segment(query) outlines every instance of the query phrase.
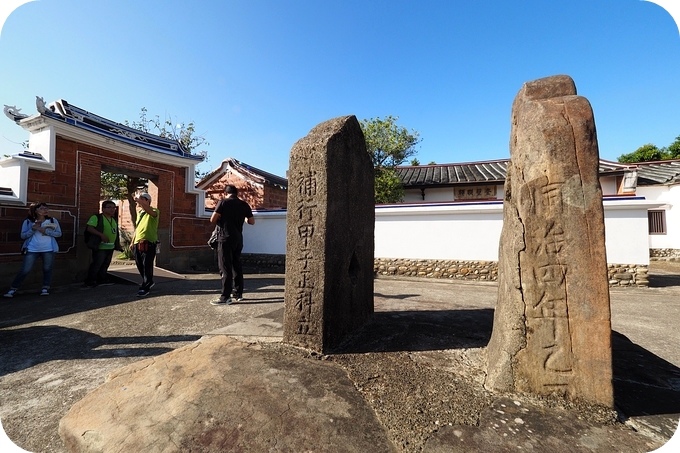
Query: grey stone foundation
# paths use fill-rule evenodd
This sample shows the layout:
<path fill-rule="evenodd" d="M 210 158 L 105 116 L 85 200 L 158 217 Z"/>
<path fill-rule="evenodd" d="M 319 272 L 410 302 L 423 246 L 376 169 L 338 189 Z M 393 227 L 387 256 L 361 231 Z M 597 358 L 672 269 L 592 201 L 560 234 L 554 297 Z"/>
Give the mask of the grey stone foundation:
<path fill-rule="evenodd" d="M 650 258 L 665 259 L 680 259 L 680 249 L 664 248 L 660 249 L 656 249 L 652 248 L 650 251 Z"/>
<path fill-rule="evenodd" d="M 394 276 L 477 281 L 496 281 L 498 276 L 498 263 L 494 261 L 431 260 L 419 259 L 378 258 L 374 259 L 374 276 Z M 648 265 L 615 264 L 608 264 L 608 278 L 610 287 L 649 287 Z M 245 267 L 251 272 L 268 273 L 284 272 L 285 264 L 285 255 L 244 254 L 242 260 Z"/>
<path fill-rule="evenodd" d="M 648 287 L 649 285 L 648 275 L 649 269 L 647 265 L 634 265 L 608 264 L 608 269 L 609 287 Z"/>
<path fill-rule="evenodd" d="M 409 259 L 399 259 L 377 258 L 374 261 L 374 275 L 383 275 L 448 279 L 486 281 L 496 281 L 498 276 L 498 263 L 490 261 L 476 261 Z"/>

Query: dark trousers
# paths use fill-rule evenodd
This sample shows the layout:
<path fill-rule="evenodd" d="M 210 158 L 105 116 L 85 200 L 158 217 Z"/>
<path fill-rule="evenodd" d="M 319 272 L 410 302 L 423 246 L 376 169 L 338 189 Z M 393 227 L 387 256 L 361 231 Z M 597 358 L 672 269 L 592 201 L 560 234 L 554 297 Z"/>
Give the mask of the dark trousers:
<path fill-rule="evenodd" d="M 86 284 L 99 284 L 104 283 L 108 279 L 107 272 L 111 262 L 114 250 L 92 250 L 92 261 L 89 267 L 87 277 L 85 281 Z"/>
<path fill-rule="evenodd" d="M 218 256 L 218 263 L 221 275 L 221 281 L 222 287 L 221 298 L 225 300 L 231 296 L 232 288 L 232 282 L 234 292 L 241 295 L 243 291 L 243 272 L 241 260 L 241 254 L 243 246 L 243 241 L 231 241 L 227 240 L 226 242 L 218 242 L 217 252 Z"/>
<path fill-rule="evenodd" d="M 134 245 L 134 253 L 136 266 L 142 279 L 140 289 L 149 289 L 153 283 L 153 278 L 154 262 L 156 254 L 156 243 L 146 242 L 144 244 L 138 243 Z"/>

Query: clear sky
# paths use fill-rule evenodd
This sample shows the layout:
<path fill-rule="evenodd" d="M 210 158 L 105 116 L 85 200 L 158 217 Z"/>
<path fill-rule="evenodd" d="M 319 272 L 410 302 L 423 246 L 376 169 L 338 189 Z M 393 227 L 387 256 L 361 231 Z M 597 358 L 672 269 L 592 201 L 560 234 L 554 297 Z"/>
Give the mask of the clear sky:
<path fill-rule="evenodd" d="M 177 123 L 195 122 L 198 134 L 207 138 L 209 162 L 198 167 L 204 171 L 215 168 L 229 156 L 284 177 L 291 147 L 318 123 L 341 115 L 355 114 L 359 120 L 390 115 L 399 117 L 398 124 L 421 134 L 417 157 L 422 164 L 489 160 L 509 157 L 511 102 L 524 82 L 555 74 L 572 75 L 580 93 L 593 104 L 602 158 L 612 160 L 647 143 L 668 147 L 680 133 L 680 33 L 671 15 L 657 4 L 639 0 L 360 0 L 163 0 L 40 0 L 21 5 L 8 16 L 0 35 L 0 104 L 16 106 L 25 114 L 36 114 L 35 95 L 49 102 L 60 99 L 117 122 L 137 120 L 141 108 Z M 0 155 L 17 153 L 29 135 L 3 115 L 0 119 Z"/>

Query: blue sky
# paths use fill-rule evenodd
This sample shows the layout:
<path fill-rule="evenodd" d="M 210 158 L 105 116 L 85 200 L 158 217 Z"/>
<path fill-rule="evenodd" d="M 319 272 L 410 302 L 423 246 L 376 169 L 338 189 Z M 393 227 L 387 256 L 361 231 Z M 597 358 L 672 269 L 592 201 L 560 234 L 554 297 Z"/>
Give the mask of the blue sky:
<path fill-rule="evenodd" d="M 0 34 L 0 104 L 17 105 L 26 115 L 35 113 L 35 95 L 51 102 L 60 98 L 113 121 L 137 120 L 141 108 L 177 123 L 193 121 L 208 143 L 209 162 L 199 168 L 209 171 L 229 156 L 278 175 L 285 175 L 291 146 L 320 122 L 350 113 L 361 119 L 398 115 L 400 125 L 419 132 L 422 138 L 416 157 L 424 164 L 508 158 L 511 102 L 524 82 L 555 74 L 572 75 L 580 94 L 588 98 L 594 108 L 601 158 L 612 160 L 647 143 L 668 146 L 680 133 L 680 33 L 670 14 L 656 4 L 639 0 L 479 0 L 372 0 L 209 0 L 193 2 L 170 0 L 37 0 L 18 7 L 7 19 Z M 0 119 L 0 155 L 17 153 L 28 134 L 3 115 Z"/>

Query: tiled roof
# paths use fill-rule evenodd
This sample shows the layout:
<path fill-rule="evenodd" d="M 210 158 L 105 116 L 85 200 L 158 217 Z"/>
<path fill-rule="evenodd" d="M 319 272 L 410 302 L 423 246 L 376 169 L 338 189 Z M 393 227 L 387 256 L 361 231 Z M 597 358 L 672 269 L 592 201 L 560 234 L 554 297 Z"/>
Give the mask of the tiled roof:
<path fill-rule="evenodd" d="M 638 185 L 671 184 L 680 183 L 680 160 L 669 160 L 665 161 L 645 162 L 635 163 L 638 171 Z"/>
<path fill-rule="evenodd" d="M 226 158 L 219 167 L 212 171 L 202 178 L 196 187 L 204 189 L 208 187 L 216 178 L 221 177 L 224 172 L 230 167 L 242 174 L 247 174 L 252 179 L 258 182 L 267 184 L 287 190 L 288 184 L 287 179 L 270 173 L 237 160 L 233 158 Z"/>
<path fill-rule="evenodd" d="M 496 161 L 463 163 L 431 165 L 411 166 L 401 166 L 396 168 L 397 174 L 401 179 L 405 187 L 414 186 L 441 185 L 449 185 L 465 183 L 494 182 L 504 182 L 506 174 L 509 159 Z"/>
<path fill-rule="evenodd" d="M 260 169 L 239 161 L 235 159 L 231 159 L 235 168 L 240 169 L 242 173 L 245 172 L 252 174 L 252 175 L 261 177 L 265 182 L 271 185 L 277 186 L 283 189 L 287 189 L 288 185 L 287 179 L 273 174 Z"/>
<path fill-rule="evenodd" d="M 413 166 L 400 166 L 396 168 L 397 173 L 406 188 L 429 186 L 447 186 L 461 184 L 500 183 L 505 181 L 509 159 L 501 160 L 461 163 Z M 608 174 L 623 173 L 630 165 L 600 160 L 599 165 L 599 174 Z"/>
<path fill-rule="evenodd" d="M 139 130 L 107 119 L 71 104 L 61 99 L 46 105 L 41 97 L 36 97 L 36 105 L 39 115 L 50 118 L 93 133 L 134 146 L 148 150 L 198 161 L 202 161 L 204 156 L 193 154 L 184 149 L 179 141 Z M 34 118 L 21 113 L 16 107 L 5 106 L 3 113 L 18 124 L 24 121 L 28 121 Z"/>

